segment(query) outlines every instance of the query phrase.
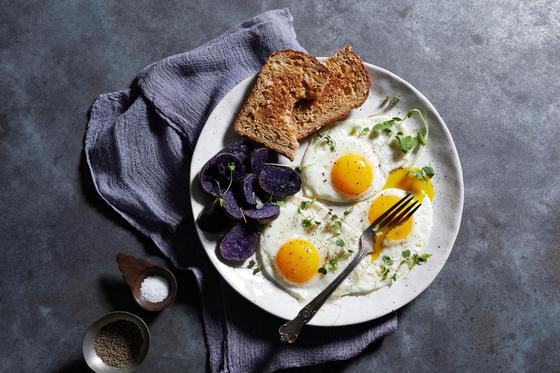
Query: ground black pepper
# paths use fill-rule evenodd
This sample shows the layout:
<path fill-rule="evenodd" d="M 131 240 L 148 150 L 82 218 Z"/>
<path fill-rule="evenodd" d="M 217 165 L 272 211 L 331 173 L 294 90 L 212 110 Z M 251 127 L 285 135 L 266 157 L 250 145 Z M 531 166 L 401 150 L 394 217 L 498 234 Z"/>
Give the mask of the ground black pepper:
<path fill-rule="evenodd" d="M 134 359 L 137 355 L 142 342 L 141 334 L 139 328 L 132 322 L 124 320 L 119 320 L 103 326 L 97 334 L 94 345 L 94 350 L 104 363 L 115 368 L 122 368 L 126 366 L 128 362 Z"/>

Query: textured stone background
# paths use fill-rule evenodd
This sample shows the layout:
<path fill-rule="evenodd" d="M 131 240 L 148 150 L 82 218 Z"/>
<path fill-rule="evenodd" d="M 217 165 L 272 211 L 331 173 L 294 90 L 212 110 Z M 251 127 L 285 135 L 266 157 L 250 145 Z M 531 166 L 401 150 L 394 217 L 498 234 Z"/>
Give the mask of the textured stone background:
<path fill-rule="evenodd" d="M 560 5 L 554 1 L 346 1 L 332 2 L 292 1 L 187 1 L 161 2 L 139 1 L 36 1 L 2 2 L 0 17 L 0 243 L 2 250 L 0 290 L 0 371 L 82 371 L 81 339 L 87 324 L 108 311 L 125 308 L 138 313 L 120 279 L 113 257 L 119 249 L 143 256 L 155 255 L 153 246 L 124 227 L 111 211 L 105 209 L 82 181 L 81 149 L 87 110 L 97 94 L 126 87 L 142 67 L 165 56 L 195 47 L 235 24 L 264 10 L 287 6 L 292 11 L 300 43 L 314 55 L 328 55 L 349 42 L 365 60 L 391 70 L 416 86 L 438 109 L 453 134 L 463 165 L 466 195 L 462 228 L 448 263 L 431 287 L 420 298 L 401 310 L 398 331 L 351 361 L 308 369 L 315 372 L 406 371 L 551 371 L 559 368 L 560 332 L 560 186 Z M 156 316 L 146 316 L 151 325 L 153 344 L 141 372 L 201 371 L 206 367 L 206 352 L 200 324 L 198 298 L 189 278 L 184 278 L 181 297 L 174 306 Z"/>

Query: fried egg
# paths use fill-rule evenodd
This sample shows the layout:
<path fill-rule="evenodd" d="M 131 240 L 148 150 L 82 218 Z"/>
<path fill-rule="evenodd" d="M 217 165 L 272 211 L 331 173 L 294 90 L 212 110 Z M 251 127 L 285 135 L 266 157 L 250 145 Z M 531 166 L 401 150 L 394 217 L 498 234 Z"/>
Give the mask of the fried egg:
<path fill-rule="evenodd" d="M 388 121 L 392 118 L 385 115 L 365 118 L 352 118 L 337 122 L 318 133 L 308 146 L 301 164 L 305 196 L 333 202 L 351 202 L 365 200 L 382 189 L 391 170 L 407 165 L 413 157 L 413 152 L 405 154 L 400 151 L 396 138 L 387 131 L 375 131 L 371 129 L 377 124 Z M 407 129 L 400 126 L 398 122 L 393 122 L 394 131 L 399 130 L 407 135 Z"/>
<path fill-rule="evenodd" d="M 320 202 L 296 195 L 287 199 L 281 209 L 279 217 L 263 228 L 258 254 L 264 275 L 290 294 L 301 300 L 310 300 L 328 285 L 346 266 L 357 253 L 359 234 Z"/>
<path fill-rule="evenodd" d="M 366 293 L 390 284 L 410 271 L 414 265 L 423 260 L 431 232 L 433 220 L 432 204 L 430 198 L 423 198 L 422 205 L 411 218 L 382 235 L 376 237 L 372 254 L 362 260 L 358 267 L 354 270 L 346 281 L 352 283 L 352 294 Z M 383 190 L 372 197 L 353 206 L 349 214 L 345 217 L 344 222 L 356 229 L 364 230 L 376 219 L 404 196 L 406 192 L 401 189 L 390 188 Z"/>

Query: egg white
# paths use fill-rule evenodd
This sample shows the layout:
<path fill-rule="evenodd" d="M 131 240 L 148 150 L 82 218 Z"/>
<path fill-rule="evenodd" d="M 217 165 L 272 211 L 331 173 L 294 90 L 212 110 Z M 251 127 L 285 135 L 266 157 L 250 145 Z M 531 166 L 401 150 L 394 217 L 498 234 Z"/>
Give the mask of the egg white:
<path fill-rule="evenodd" d="M 409 249 L 411 256 L 424 254 L 429 241 L 433 222 L 433 210 L 431 200 L 425 197 L 421 206 L 412 217 L 413 222 L 411 232 L 402 240 L 383 240 L 383 250 L 377 259 L 373 261 L 368 257 L 364 258 L 358 266 L 345 281 L 347 288 L 340 291 L 345 294 L 364 294 L 392 284 L 391 275 L 396 274 L 397 280 L 407 274 L 412 268 L 407 264 L 403 262 L 402 252 Z M 399 198 L 405 197 L 406 192 L 399 189 L 385 189 L 375 195 L 371 198 L 355 205 L 344 219 L 345 223 L 361 231 L 369 226 L 368 212 L 373 201 L 383 195 L 393 195 Z M 383 280 L 382 265 L 389 269 L 389 275 Z M 390 258 L 384 261 L 383 257 Z"/>
<path fill-rule="evenodd" d="M 337 122 L 325 128 L 322 132 L 328 134 L 334 142 L 334 150 L 325 142 L 316 137 L 308 145 L 301 164 L 303 170 L 302 175 L 305 196 L 328 201 L 350 203 L 365 200 L 382 189 L 391 170 L 410 164 L 417 155 L 416 151 L 405 154 L 400 151 L 398 143 L 394 136 L 383 131 L 379 132 L 370 129 L 376 124 L 392 118 L 385 115 L 362 118 L 351 118 Z M 334 164 L 341 156 L 351 153 L 361 155 L 369 162 L 373 172 L 373 178 L 372 183 L 366 191 L 359 196 L 350 196 L 339 192 L 334 188 L 331 178 L 331 171 Z M 404 135 L 411 133 L 407 125 L 402 126 L 397 123 L 393 131 L 402 131 Z M 364 127 L 370 131 L 363 132 Z"/>
<path fill-rule="evenodd" d="M 319 226 L 302 227 L 302 215 L 298 212 L 301 202 L 311 200 L 297 195 L 286 199 L 281 209 L 279 217 L 264 227 L 262 231 L 258 256 L 262 266 L 263 274 L 281 288 L 291 295 L 301 300 L 310 300 L 326 287 L 347 265 L 357 253 L 359 233 L 343 222 L 338 236 L 333 238 L 333 226 L 329 224 L 331 216 L 326 206 L 316 201 L 306 208 L 305 213 L 313 216 L 313 219 L 321 222 Z M 346 258 L 339 260 L 337 270 L 328 272 L 324 274 L 317 273 L 311 280 L 302 284 L 293 284 L 286 280 L 279 272 L 275 265 L 275 258 L 278 251 L 283 244 L 292 239 L 303 239 L 310 242 L 318 250 L 320 259 L 320 266 L 324 265 L 329 259 L 344 251 Z M 336 244 L 337 238 L 343 239 L 345 243 L 345 249 Z M 351 254 L 347 252 L 347 249 L 353 250 Z"/>

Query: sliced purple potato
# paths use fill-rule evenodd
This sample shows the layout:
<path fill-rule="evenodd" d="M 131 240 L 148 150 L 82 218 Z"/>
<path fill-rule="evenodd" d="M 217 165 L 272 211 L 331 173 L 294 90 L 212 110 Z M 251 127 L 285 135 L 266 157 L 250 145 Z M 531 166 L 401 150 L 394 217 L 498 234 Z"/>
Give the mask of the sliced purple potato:
<path fill-rule="evenodd" d="M 220 176 L 217 170 L 215 159 L 215 157 L 213 157 L 203 166 L 199 174 L 200 183 L 203 190 L 207 193 L 216 197 L 220 195 L 225 189 L 228 186 Z"/>
<path fill-rule="evenodd" d="M 226 216 L 221 206 L 217 203 L 211 203 L 206 205 L 197 218 L 196 222 L 200 229 L 206 232 L 211 233 L 217 233 L 222 231 L 229 225 L 230 221 Z"/>
<path fill-rule="evenodd" d="M 238 157 L 245 165 L 249 166 L 250 160 L 250 155 L 254 148 L 254 144 L 247 140 L 243 140 L 228 145 L 218 153 L 229 153 L 234 155 Z"/>
<path fill-rule="evenodd" d="M 241 180 L 245 174 L 245 167 L 241 159 L 235 155 L 230 153 L 219 153 L 214 159 L 214 160 L 218 174 L 223 178 L 229 181 L 231 176 L 234 182 Z"/>
<path fill-rule="evenodd" d="M 281 199 L 296 194 L 301 188 L 301 179 L 299 173 L 289 167 L 270 165 L 265 165 L 260 173 L 258 177 L 259 185 L 265 193 L 269 194 L 274 198 Z"/>
<path fill-rule="evenodd" d="M 232 191 L 227 191 L 222 195 L 223 201 L 223 208 L 225 212 L 226 216 L 227 216 L 231 219 L 235 220 L 239 220 L 243 218 L 243 212 L 238 203 Z"/>
<path fill-rule="evenodd" d="M 254 174 L 247 174 L 238 185 L 237 190 L 237 194 L 239 197 L 239 201 L 244 205 L 249 206 L 253 206 L 257 204 L 257 200 L 258 198 L 255 192 L 257 185 L 257 176 Z"/>
<path fill-rule="evenodd" d="M 266 163 L 274 163 L 278 162 L 278 154 L 271 150 L 267 148 L 260 148 L 253 151 L 250 158 L 251 167 L 252 173 L 259 174 Z"/>
<path fill-rule="evenodd" d="M 237 224 L 232 227 L 224 236 L 220 242 L 218 250 L 222 258 L 229 262 L 240 263 L 244 261 L 253 255 L 258 247 L 260 239 L 260 234 L 256 228 L 248 225 Z"/>
<path fill-rule="evenodd" d="M 278 217 L 280 213 L 280 208 L 276 205 L 272 203 L 266 203 L 263 207 L 259 209 L 255 209 L 245 210 L 244 213 L 247 219 L 261 224 L 265 224 L 270 222 Z"/>

